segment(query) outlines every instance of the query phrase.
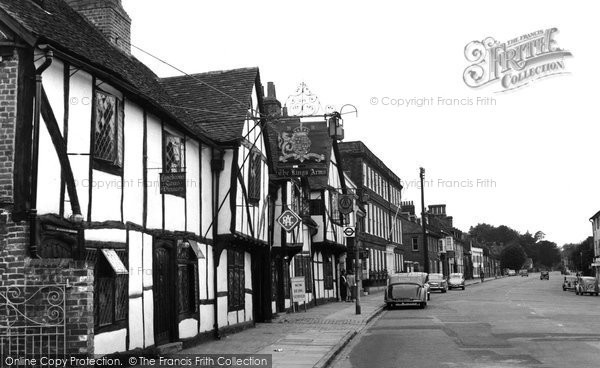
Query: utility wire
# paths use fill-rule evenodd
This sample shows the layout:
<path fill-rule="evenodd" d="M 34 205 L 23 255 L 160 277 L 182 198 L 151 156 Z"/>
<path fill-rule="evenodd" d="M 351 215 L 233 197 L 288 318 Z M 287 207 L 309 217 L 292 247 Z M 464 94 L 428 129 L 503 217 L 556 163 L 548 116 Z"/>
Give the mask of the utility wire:
<path fill-rule="evenodd" d="M 205 82 L 198 78 L 194 75 L 190 75 L 181 69 L 153 54 L 131 43 L 131 46 L 143 53 L 170 67 L 187 76 L 205 85 L 211 89 L 233 100 L 245 108 L 247 108 L 248 103 L 243 102 L 223 91 Z M 250 109 L 253 113 L 257 113 L 264 116 L 264 114 L 256 111 L 250 105 Z"/>

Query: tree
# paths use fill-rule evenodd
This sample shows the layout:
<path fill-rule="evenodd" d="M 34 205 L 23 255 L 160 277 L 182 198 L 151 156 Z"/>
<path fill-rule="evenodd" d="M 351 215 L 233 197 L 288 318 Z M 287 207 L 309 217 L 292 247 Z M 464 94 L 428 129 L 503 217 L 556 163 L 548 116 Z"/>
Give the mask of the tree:
<path fill-rule="evenodd" d="M 525 252 L 522 247 L 518 244 L 511 244 L 503 249 L 501 255 L 500 260 L 501 264 L 501 268 L 507 268 L 515 270 L 519 270 L 525 262 L 527 257 Z"/>
<path fill-rule="evenodd" d="M 561 261 L 560 251 L 555 243 L 548 241 L 542 240 L 538 244 L 539 263 L 549 268 L 553 267 L 553 266 Z"/>
<path fill-rule="evenodd" d="M 575 247 L 563 247 L 564 251 L 569 251 L 568 257 L 571 264 L 585 275 L 592 275 L 591 263 L 593 262 L 594 255 L 593 238 L 589 237 L 581 243 L 575 245 Z"/>

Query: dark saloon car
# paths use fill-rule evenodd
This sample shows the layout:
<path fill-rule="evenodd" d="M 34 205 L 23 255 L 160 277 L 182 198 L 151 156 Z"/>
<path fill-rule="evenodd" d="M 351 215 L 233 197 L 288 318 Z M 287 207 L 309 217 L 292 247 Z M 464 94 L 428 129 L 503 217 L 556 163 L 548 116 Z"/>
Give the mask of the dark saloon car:
<path fill-rule="evenodd" d="M 424 309 L 427 305 L 427 301 L 428 287 L 426 286 L 427 274 L 421 275 L 397 274 L 393 274 L 388 277 L 387 284 L 384 295 L 384 300 L 388 308 L 400 304 L 415 304 Z"/>
<path fill-rule="evenodd" d="M 541 271 L 540 276 L 540 280 L 549 280 L 549 271 Z"/>
<path fill-rule="evenodd" d="M 586 294 L 598 296 L 600 292 L 600 289 L 598 284 L 598 280 L 594 277 L 583 276 L 578 278 L 575 288 L 576 295 L 582 295 Z"/>

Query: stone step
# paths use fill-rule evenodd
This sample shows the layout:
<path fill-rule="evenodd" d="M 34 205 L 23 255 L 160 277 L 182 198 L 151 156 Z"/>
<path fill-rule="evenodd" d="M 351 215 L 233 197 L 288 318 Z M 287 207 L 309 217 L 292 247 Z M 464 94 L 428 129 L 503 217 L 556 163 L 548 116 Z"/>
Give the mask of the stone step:
<path fill-rule="evenodd" d="M 167 355 L 174 354 L 182 350 L 182 346 L 183 346 L 182 342 L 172 342 L 174 343 L 170 343 L 162 345 L 156 347 L 156 352 L 157 354 L 162 356 Z"/>

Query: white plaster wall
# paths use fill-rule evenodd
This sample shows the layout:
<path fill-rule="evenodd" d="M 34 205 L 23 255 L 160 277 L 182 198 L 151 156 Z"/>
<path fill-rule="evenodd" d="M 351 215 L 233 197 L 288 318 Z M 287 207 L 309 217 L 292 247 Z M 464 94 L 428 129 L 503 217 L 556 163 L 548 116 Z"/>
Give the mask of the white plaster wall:
<path fill-rule="evenodd" d="M 141 295 L 138 297 L 129 299 L 129 349 L 131 350 L 144 347 L 144 324 L 143 303 L 143 299 Z"/>
<path fill-rule="evenodd" d="M 227 252 L 223 251 L 221 254 L 219 265 L 217 269 L 217 291 L 227 291 Z M 218 315 L 218 320 L 219 326 L 224 326 L 228 324 L 228 315 L 227 296 L 217 297 Z"/>
<path fill-rule="evenodd" d="M 113 331 L 99 334 L 94 336 L 94 354 L 99 355 L 112 354 L 110 353 L 125 351 L 126 347 L 127 329 L 120 329 L 122 330 Z"/>
<path fill-rule="evenodd" d="M 180 339 L 185 339 L 195 337 L 198 333 L 198 321 L 195 319 L 191 318 L 180 321 L 178 326 L 179 334 Z"/>
<path fill-rule="evenodd" d="M 198 142 L 190 139 L 186 139 L 186 181 L 187 179 L 186 192 L 187 230 L 188 231 L 201 235 L 200 232 L 200 200 L 201 202 L 200 193 L 200 148 Z M 210 201 L 210 197 L 206 200 Z"/>
<path fill-rule="evenodd" d="M 165 229 L 173 231 L 185 231 L 185 216 L 186 214 L 185 207 L 186 199 L 173 195 L 167 194 L 164 195 L 165 217 Z"/>
<path fill-rule="evenodd" d="M 220 327 L 226 326 L 229 324 L 228 321 L 227 297 L 220 297 L 217 299 L 218 317 L 218 323 Z"/>
<path fill-rule="evenodd" d="M 153 290 L 145 290 L 143 294 L 144 321 L 144 329 L 145 343 L 145 347 L 148 347 L 154 345 L 154 329 L 153 331 L 154 324 L 153 307 L 154 303 L 153 298 Z"/>
<path fill-rule="evenodd" d="M 206 258 L 206 266 L 208 270 L 206 282 L 208 283 L 208 292 L 207 299 L 215 299 L 215 291 L 213 286 L 214 284 L 214 263 L 213 248 L 211 245 L 207 245 L 207 253 L 205 254 Z"/>
<path fill-rule="evenodd" d="M 126 230 L 120 229 L 85 229 L 84 232 L 85 238 L 86 240 L 99 241 L 113 242 L 126 243 L 127 239 L 127 234 Z"/>
<path fill-rule="evenodd" d="M 213 239 L 212 232 L 213 230 L 211 226 L 213 219 L 213 193 L 212 189 L 213 187 L 211 167 L 210 164 L 212 156 L 211 148 L 204 145 L 202 145 L 200 158 L 202 162 L 201 165 L 202 173 L 201 171 L 202 183 L 201 185 L 202 189 L 201 216 L 202 225 L 201 234 L 209 239 Z"/>
<path fill-rule="evenodd" d="M 245 251 L 245 263 L 244 267 L 245 279 L 245 288 L 251 290 L 252 290 L 252 281 L 251 254 Z M 253 302 L 251 294 L 245 293 L 245 311 L 244 316 L 246 321 L 249 321 L 253 319 Z M 239 320 L 242 321 L 242 319 Z"/>
<path fill-rule="evenodd" d="M 238 312 L 236 311 L 232 311 L 234 312 L 227 312 L 226 317 L 227 315 L 227 325 L 233 325 L 238 324 Z"/>
<path fill-rule="evenodd" d="M 37 209 L 39 214 L 58 213 L 60 204 L 60 187 L 61 169 L 57 154 L 43 118 L 40 118 L 40 125 L 38 168 Z M 55 60 L 47 70 L 43 74 L 43 85 L 60 130 L 63 131 L 64 108 L 63 73 L 63 63 L 59 60 Z M 44 62 L 42 58 L 38 63 Z"/>
<path fill-rule="evenodd" d="M 153 237 L 145 233 L 143 236 L 142 254 L 142 258 L 143 262 L 142 265 L 143 269 L 142 276 L 142 284 L 145 289 L 149 288 L 153 286 L 153 279 L 152 275 L 153 265 Z"/>
<path fill-rule="evenodd" d="M 214 307 L 211 303 L 210 305 L 200 305 L 200 332 L 205 332 L 213 330 L 214 326 Z"/>
<path fill-rule="evenodd" d="M 141 295 L 143 290 L 143 234 L 135 231 L 129 231 L 129 254 L 128 258 L 129 266 L 129 295 L 134 296 Z"/>
<path fill-rule="evenodd" d="M 230 234 L 230 229 L 232 216 L 230 206 L 229 204 L 231 199 L 230 193 L 228 193 L 231 185 L 231 175 L 233 154 L 233 150 L 226 150 L 224 157 L 225 164 L 224 165 L 224 170 L 220 173 L 219 194 L 218 206 L 219 204 L 219 207 L 225 198 L 225 201 L 218 214 L 219 218 L 218 231 L 219 234 Z"/>
<path fill-rule="evenodd" d="M 93 170 L 92 177 L 92 221 L 107 221 L 112 220 L 117 221 L 121 221 L 122 178 L 119 176 L 113 175 L 97 170 Z"/>
<path fill-rule="evenodd" d="M 70 98 L 68 130 L 67 150 L 71 164 L 77 188 L 78 196 L 81 207 L 82 215 L 87 219 L 88 206 L 89 200 L 89 156 L 80 154 L 90 154 L 90 148 L 91 121 L 92 107 L 92 76 L 84 71 L 80 70 L 71 76 L 70 81 Z M 65 201 L 65 209 L 70 208 L 68 194 L 66 192 Z"/>
<path fill-rule="evenodd" d="M 124 216 L 124 220 L 132 222 L 141 225 L 143 224 L 143 149 L 143 110 L 138 106 L 129 101 L 125 101 L 124 120 L 124 201 L 123 206 Z"/>
<path fill-rule="evenodd" d="M 162 229 L 162 196 L 160 193 L 160 177 L 159 175 L 162 171 L 162 129 L 160 120 L 152 115 L 147 115 L 147 178 L 148 182 L 147 195 L 147 227 L 153 229 Z"/>

